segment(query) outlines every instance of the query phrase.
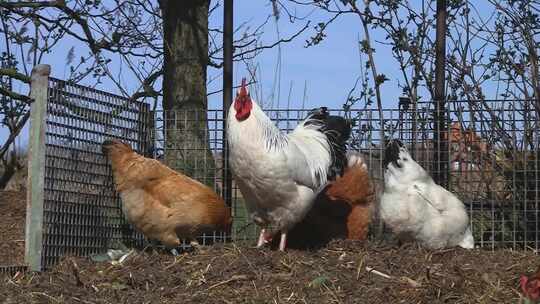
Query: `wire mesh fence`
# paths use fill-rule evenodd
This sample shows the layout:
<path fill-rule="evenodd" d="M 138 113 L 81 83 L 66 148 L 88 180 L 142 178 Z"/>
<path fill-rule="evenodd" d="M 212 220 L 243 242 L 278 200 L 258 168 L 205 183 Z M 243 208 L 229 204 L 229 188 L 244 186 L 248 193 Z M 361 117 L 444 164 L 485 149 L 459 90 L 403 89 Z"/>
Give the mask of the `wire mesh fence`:
<path fill-rule="evenodd" d="M 22 273 L 23 272 L 27 271 L 27 267 L 23 265 L 7 265 L 5 266 L 0 266 L 0 275 L 4 274 L 5 275 L 9 276 L 13 276 L 20 272 Z"/>
<path fill-rule="evenodd" d="M 122 215 L 119 196 L 114 190 L 111 169 L 101 150 L 101 144 L 105 139 L 112 138 L 121 139 L 138 151 L 146 155 L 150 142 L 151 117 L 148 105 L 93 89 L 50 78 L 47 108 L 45 143 L 45 174 L 43 210 L 43 242 L 42 265 L 47 267 L 57 262 L 61 257 L 69 254 L 84 256 L 105 251 L 114 246 L 114 242 L 122 242 L 134 246 L 142 246 L 144 239 L 142 235 L 134 231 Z"/>
<path fill-rule="evenodd" d="M 539 250 L 539 215 L 538 211 L 539 195 L 539 112 L 532 110 L 533 100 L 483 100 L 479 101 L 449 101 L 445 115 L 445 130 L 437 130 L 434 102 L 421 102 L 416 105 L 406 104 L 395 110 L 353 112 L 359 124 L 353 134 L 352 147 L 369 153 L 371 160 L 376 160 L 369 165 L 376 182 L 382 182 L 379 151 L 381 138 L 398 138 L 407 145 L 413 157 L 434 177 L 435 181 L 444 186 L 457 195 L 464 203 L 469 211 L 473 233 L 477 245 L 486 248 L 506 248 Z M 440 143 L 436 139 L 436 132 L 440 132 Z"/>
<path fill-rule="evenodd" d="M 252 223 L 244 207 L 243 198 L 235 184 L 226 180 L 223 156 L 227 145 L 224 136 L 224 114 L 222 110 L 152 112 L 147 104 L 51 78 L 48 84 L 48 95 L 45 140 L 42 265 L 47 268 L 66 255 L 88 255 L 105 251 L 117 242 L 140 247 L 147 243 L 142 235 L 133 230 L 122 214 L 120 198 L 114 189 L 110 165 L 101 151 L 101 143 L 108 138 L 121 139 L 143 155 L 156 158 L 168 166 L 213 188 L 220 195 L 229 190 L 233 193 L 230 203 L 234 224 L 230 233 L 203 235 L 197 239 L 202 245 L 228 241 L 250 241 L 256 238 L 259 230 Z M 501 247 L 538 250 L 539 236 L 539 129 L 539 112 L 529 109 L 531 101 L 485 101 L 453 101 L 448 103 L 444 130 L 436 130 L 434 102 L 402 103 L 395 109 L 333 109 L 330 113 L 348 117 L 354 121 L 352 137 L 348 144 L 350 149 L 362 152 L 379 196 L 383 188 L 382 156 L 385 142 L 391 138 L 397 138 L 406 144 L 415 160 L 463 201 L 470 215 L 473 232 L 477 245 L 493 249 Z M 265 111 L 281 130 L 289 133 L 306 115 L 309 109 L 270 109 Z M 372 231 L 382 232 L 382 224 L 375 218 Z M 441 135 L 439 141 L 435 140 L 437 131 Z M 27 230 L 26 234 L 41 233 Z"/>
<path fill-rule="evenodd" d="M 539 220 L 538 205 L 540 196 L 539 183 L 539 112 L 532 110 L 532 100 L 484 101 L 474 102 L 454 102 L 449 104 L 448 117 L 449 124 L 448 133 L 448 159 L 449 189 L 458 194 L 467 205 L 470 212 L 476 241 L 480 246 L 493 248 L 506 247 L 538 250 L 539 242 Z"/>
<path fill-rule="evenodd" d="M 224 122 L 223 111 L 219 110 L 174 110 L 169 111 L 154 111 L 153 153 L 155 158 L 174 170 L 197 180 L 215 190 L 217 194 L 223 196 L 227 184 L 224 180 L 224 163 L 223 156 L 225 144 L 224 139 Z M 233 231 L 227 232 L 203 234 L 197 238 L 198 244 L 205 245 L 220 242 L 230 241 L 235 234 L 235 227 L 231 227 Z M 230 205 L 234 217 L 235 207 L 229 202 L 225 202 Z M 183 247 L 190 247 L 188 243 L 184 240 Z"/>
<path fill-rule="evenodd" d="M 355 123 L 348 149 L 362 151 L 379 196 L 383 187 L 383 176 L 382 159 L 384 142 L 392 138 L 400 139 L 406 145 L 417 162 L 425 168 L 436 181 L 457 195 L 464 203 L 469 213 L 474 237 L 478 246 L 494 249 L 499 248 L 530 249 L 539 250 L 539 218 L 538 205 L 540 196 L 539 183 L 539 113 L 531 110 L 533 101 L 517 100 L 483 100 L 479 101 L 450 101 L 444 114 L 445 122 L 443 130 L 438 130 L 434 102 L 420 102 L 415 105 L 403 103 L 396 109 L 346 109 L 333 109 L 331 113 L 352 118 Z M 285 109 L 281 110 L 266 110 L 267 114 L 282 131 L 291 131 L 306 115 L 307 109 Z M 381 225 L 375 217 L 373 228 Z M 234 204 L 241 207 L 241 200 Z M 439 139 L 434 135 L 440 133 Z"/>

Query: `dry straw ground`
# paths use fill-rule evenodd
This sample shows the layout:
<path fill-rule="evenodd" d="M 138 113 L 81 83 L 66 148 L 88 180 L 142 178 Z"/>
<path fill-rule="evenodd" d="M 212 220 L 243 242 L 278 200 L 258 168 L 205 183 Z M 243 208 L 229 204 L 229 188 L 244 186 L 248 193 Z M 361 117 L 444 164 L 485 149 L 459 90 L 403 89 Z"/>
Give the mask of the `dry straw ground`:
<path fill-rule="evenodd" d="M 87 258 L 68 257 L 54 268 L 42 273 L 21 273 L 11 276 L 0 277 L 0 304 L 15 303 L 263 303 L 519 303 L 518 281 L 521 274 L 533 272 L 540 263 L 540 258 L 532 252 L 501 250 L 497 251 L 452 249 L 437 251 L 430 251 L 411 245 L 400 247 L 372 242 L 335 241 L 326 247 L 315 251 L 290 250 L 284 253 L 268 249 L 255 249 L 249 244 L 230 244 L 205 247 L 178 257 L 152 251 L 132 253 L 122 264 L 114 265 L 108 262 L 96 263 Z M 0 201 L 0 210 L 3 216 L 0 234 L 0 258 L 10 258 L 21 253 L 23 248 L 14 240 L 21 239 L 24 213 L 12 204 L 25 198 L 21 194 L 3 192 Z"/>
<path fill-rule="evenodd" d="M 504 251 L 492 252 L 480 250 L 467 251 L 460 249 L 429 251 L 412 246 L 399 248 L 367 243 L 340 242 L 332 242 L 328 247 L 315 251 L 290 251 L 283 253 L 266 249 L 261 250 L 232 244 L 205 248 L 176 257 L 152 252 L 132 254 L 121 265 L 112 265 L 107 262 L 97 263 L 85 258 L 67 258 L 60 264 L 48 271 L 40 274 L 27 273 L 4 278 L 0 284 L 0 303 L 281 303 L 520 303 L 517 285 L 520 274 L 532 271 L 540 262 L 539 258 L 531 253 Z"/>

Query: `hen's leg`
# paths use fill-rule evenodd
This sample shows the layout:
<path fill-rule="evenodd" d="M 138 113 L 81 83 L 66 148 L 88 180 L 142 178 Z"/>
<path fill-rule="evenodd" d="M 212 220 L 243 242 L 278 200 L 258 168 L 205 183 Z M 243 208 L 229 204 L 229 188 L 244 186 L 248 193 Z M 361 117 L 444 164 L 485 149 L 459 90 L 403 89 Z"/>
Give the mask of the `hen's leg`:
<path fill-rule="evenodd" d="M 180 239 L 176 238 L 177 239 L 173 241 L 173 247 L 168 251 L 174 256 L 179 256 L 180 254 L 178 250 L 178 249 L 181 244 L 181 243 Z"/>
<path fill-rule="evenodd" d="M 283 233 L 282 231 L 280 240 L 279 249 L 281 251 L 285 251 L 286 245 L 286 243 L 287 233 Z"/>
<path fill-rule="evenodd" d="M 149 248 L 154 252 L 161 252 L 163 249 L 162 244 L 158 241 L 154 239 L 150 239 L 152 240 L 149 240 L 147 248 Z"/>
<path fill-rule="evenodd" d="M 258 248 L 262 247 L 265 243 L 265 229 L 261 229 L 260 235 L 258 240 L 257 247 Z"/>

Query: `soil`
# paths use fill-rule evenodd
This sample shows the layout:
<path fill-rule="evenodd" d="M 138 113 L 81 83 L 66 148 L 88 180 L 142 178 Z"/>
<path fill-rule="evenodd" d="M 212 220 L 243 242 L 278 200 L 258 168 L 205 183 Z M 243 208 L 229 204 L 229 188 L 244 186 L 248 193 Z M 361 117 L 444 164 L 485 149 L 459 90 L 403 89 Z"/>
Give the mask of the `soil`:
<path fill-rule="evenodd" d="M 25 234 L 26 198 L 25 192 L 9 191 L 0 191 L 0 266 L 22 265 L 24 261 L 24 257 L 25 243 L 24 244 Z"/>
<path fill-rule="evenodd" d="M 258 249 L 238 244 L 217 245 L 199 248 L 194 252 L 183 254 L 177 257 L 155 252 L 138 252 L 131 255 L 120 264 L 113 265 L 109 262 L 96 263 L 86 258 L 66 258 L 51 270 L 38 274 L 33 273 L 17 274 L 13 277 L 5 277 L 0 284 L 0 303 L 359 303 L 519 303 L 518 281 L 521 274 L 530 273 L 540 264 L 540 258 L 531 252 L 503 250 L 498 251 L 453 249 L 431 251 L 412 245 L 399 247 L 370 242 L 334 241 L 324 248 L 314 251 L 290 250 L 284 253 L 266 248 Z"/>
<path fill-rule="evenodd" d="M 325 247 L 311 251 L 291 249 L 284 253 L 267 248 L 257 249 L 243 243 L 208 246 L 175 257 L 168 254 L 151 251 L 133 253 L 120 264 L 113 265 L 109 262 L 94 262 L 88 258 L 68 257 L 50 270 L 40 273 L 18 273 L 14 276 L 0 275 L 0 304 L 17 303 L 269 303 L 520 303 L 518 283 L 520 275 L 531 273 L 540 265 L 540 258 L 533 252 L 502 250 L 491 251 L 486 249 L 465 250 L 460 248 L 435 251 L 426 250 L 415 245 L 399 246 L 376 242 L 333 241 Z M 5 191 L 0 193 L 0 265 L 22 265 L 24 250 L 25 193 Z"/>

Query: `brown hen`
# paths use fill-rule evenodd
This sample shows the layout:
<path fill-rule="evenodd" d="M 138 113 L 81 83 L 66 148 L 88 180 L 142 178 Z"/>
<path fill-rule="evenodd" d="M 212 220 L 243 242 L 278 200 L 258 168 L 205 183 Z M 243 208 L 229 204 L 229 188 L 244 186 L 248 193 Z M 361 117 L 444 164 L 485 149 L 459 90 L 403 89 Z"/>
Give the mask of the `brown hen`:
<path fill-rule="evenodd" d="M 129 145 L 117 140 L 107 140 L 102 143 L 102 150 L 108 157 L 111 162 L 116 189 L 120 193 L 123 212 L 129 222 L 149 239 L 159 241 L 165 246 L 174 248 L 180 245 L 182 239 L 188 239 L 192 240 L 203 233 L 228 230 L 232 220 L 229 209 L 221 198 L 209 187 L 169 168 L 156 160 L 143 157 L 132 150 Z"/>
<path fill-rule="evenodd" d="M 312 248 L 317 248 L 325 245 L 333 239 L 341 239 L 362 240 L 366 239 L 371 218 L 371 210 L 375 196 L 375 190 L 366 165 L 360 153 L 356 152 L 348 152 L 348 167 L 344 169 L 344 174 L 328 185 L 318 196 L 312 208 L 304 219 L 289 232 L 288 241 L 290 247 L 299 249 Z"/>

